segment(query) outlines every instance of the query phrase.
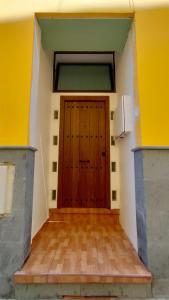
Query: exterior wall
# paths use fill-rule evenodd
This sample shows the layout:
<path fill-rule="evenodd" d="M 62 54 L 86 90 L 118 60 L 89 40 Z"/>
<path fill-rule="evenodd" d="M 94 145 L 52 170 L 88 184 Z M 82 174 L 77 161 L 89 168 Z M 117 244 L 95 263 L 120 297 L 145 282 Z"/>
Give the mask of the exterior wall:
<path fill-rule="evenodd" d="M 17 271 L 22 266 L 28 255 L 30 250 L 31 238 L 32 205 L 33 178 L 34 170 L 34 149 L 29 148 L 13 147 L 0 147 L 0 163 L 7 162 L 15 166 L 15 174 L 14 181 L 12 205 L 12 209 L 10 214 L 2 215 L 0 217 L 0 289 L 0 297 L 14 297 L 14 286 L 12 280 L 13 273 Z"/>
<path fill-rule="evenodd" d="M 168 117 L 169 105 L 168 96 L 169 74 L 169 21 L 169 8 L 160 8 L 158 9 L 153 9 L 136 11 L 135 18 L 136 42 L 137 60 L 138 82 L 139 103 L 140 109 L 141 134 L 142 140 L 140 145 L 145 146 L 169 146 L 169 126 Z"/>
<path fill-rule="evenodd" d="M 1 61 L 0 84 L 0 145 L 29 145 L 29 140 L 28 134 L 29 130 L 29 117 L 30 95 L 32 65 L 33 34 L 34 28 L 33 18 L 7 23 L 0 23 L 0 30 L 1 43 L 0 52 Z"/>
<path fill-rule="evenodd" d="M 32 232 L 32 236 L 34 236 L 46 220 L 48 216 L 48 182 L 49 178 L 48 174 L 49 166 L 49 153 L 50 131 L 50 120 L 51 104 L 52 82 L 53 55 L 44 51 L 41 44 L 41 34 L 39 26 L 35 21 L 34 49 L 33 64 L 33 75 L 31 95 L 30 122 L 30 144 L 37 149 L 35 156 L 35 167 L 34 184 L 33 201 Z"/>
<path fill-rule="evenodd" d="M 168 98 L 169 58 L 168 54 L 169 50 L 169 25 L 168 27 L 169 12 L 169 8 L 160 8 L 158 9 L 153 9 L 136 11 L 135 18 L 136 42 L 137 65 L 138 87 L 141 134 L 141 142 L 142 148 L 137 149 L 135 153 L 135 168 L 136 190 L 136 210 L 138 242 L 138 252 L 140 257 L 149 268 L 155 278 L 152 288 L 154 294 L 161 296 L 168 295 L 169 277 L 169 256 L 168 258 L 169 248 L 168 244 L 169 238 L 167 229 L 169 216 L 168 207 L 168 174 L 169 166 L 168 162 L 169 126 L 168 117 L 169 105 Z"/>
<path fill-rule="evenodd" d="M 128 95 L 131 97 L 133 113 L 133 127 L 132 132 L 128 134 L 123 138 L 117 140 L 118 145 L 119 149 L 120 163 L 120 198 L 122 199 L 120 205 L 120 216 L 121 224 L 123 228 L 127 234 L 135 248 L 137 249 L 137 237 L 136 218 L 135 195 L 135 186 L 134 163 L 134 155 L 131 150 L 131 149 L 135 147 L 136 142 L 135 119 L 134 112 L 136 104 L 134 103 L 136 95 L 135 96 L 134 77 L 135 51 L 135 36 L 134 27 L 133 25 L 130 31 L 128 37 L 124 50 L 120 53 L 116 53 L 116 86 L 119 97 L 122 95 Z M 130 174 L 130 176 L 127 175 Z"/>
<path fill-rule="evenodd" d="M 29 119 L 33 40 L 34 23 L 32 18 L 25 20 L 0 24 L 1 48 L 0 46 L 1 65 L 0 80 L 1 84 L 0 97 L 0 145 L 27 145 L 31 143 L 40 149 L 36 162 L 34 199 L 40 202 L 34 202 L 34 219 L 38 220 L 38 224 L 33 224 L 33 234 L 37 231 L 47 216 L 47 204 L 44 196 L 43 201 L 43 218 L 40 210 L 41 200 L 39 196 L 43 192 L 47 196 L 47 182 L 43 182 L 48 166 L 51 171 L 51 163 L 54 159 L 52 155 L 57 155 L 59 149 L 51 150 L 49 167 L 46 159 L 49 140 L 48 135 L 48 126 L 42 119 L 34 123 L 44 127 L 45 135 L 41 137 L 40 127 L 37 127 L 35 139 L 29 141 Z M 168 119 L 169 103 L 168 99 L 169 57 L 169 28 L 168 23 L 169 9 L 165 9 L 136 11 L 135 18 L 136 48 L 139 106 L 140 115 L 136 122 L 136 135 L 137 145 L 148 146 L 167 146 L 169 139 L 169 124 Z M 139 254 L 142 259 L 149 267 L 155 277 L 165 279 L 169 278 L 168 253 L 168 242 L 169 238 L 167 229 L 169 216 L 168 209 L 168 150 L 144 150 L 138 159 L 138 154 L 135 155 L 136 201 L 138 244 Z M 10 276 L 16 269 L 20 267 L 27 255 L 29 250 L 30 237 L 32 188 L 33 182 L 33 156 L 30 165 L 24 155 L 14 153 L 10 150 L 6 153 L 0 153 L 0 158 L 4 161 L 11 160 L 20 168 L 15 179 L 14 199 L 19 202 L 19 209 L 13 210 L 17 215 L 12 214 L 8 219 L 1 218 L 1 242 L 0 246 L 4 257 L 1 261 L 1 269 L 5 270 L 1 276 L 1 295 L 10 295 L 12 288 Z M 121 179 L 124 188 L 121 194 L 123 198 L 121 223 L 136 247 L 136 239 L 134 209 L 134 187 L 122 175 Z M 127 178 L 130 170 L 133 184 L 133 158 L 129 150 L 135 144 L 134 136 L 130 135 L 126 140 L 121 141 L 120 156 L 122 164 L 121 171 Z M 44 92 L 43 83 L 47 79 L 40 77 L 39 70 L 36 75 L 37 84 L 41 83 L 40 94 L 35 97 L 37 103 L 43 101 L 49 93 Z M 132 85 L 129 81 L 125 87 L 119 80 L 118 90 L 122 93 L 129 93 L 133 96 Z M 56 174 L 51 174 L 49 195 L 50 207 L 54 205 L 50 198 L 51 190 L 57 185 Z M 37 56 L 41 55 L 42 60 L 46 61 L 44 69 L 49 71 L 48 58 L 42 49 L 37 51 Z M 49 108 L 42 102 L 41 111 L 43 115 L 50 115 Z M 52 100 L 51 117 L 54 108 L 59 110 L 58 102 Z M 139 123 L 141 127 L 141 139 L 137 130 Z M 112 203 L 112 208 L 119 207 L 119 202 Z M 54 130 L 59 128 L 56 124 L 50 127 Z M 132 208 L 132 218 L 128 208 Z M 25 206 L 21 210 L 23 202 Z M 124 60 L 125 51 L 122 56 Z M 18 236 L 21 229 L 22 233 Z M 45 161 L 45 165 L 41 163 Z"/>
<path fill-rule="evenodd" d="M 83 12 L 93 12 L 93 14 L 97 13 L 107 12 L 114 13 L 127 12 L 125 13 L 133 12 L 133 4 L 130 3 L 129 0 L 123 0 L 117 1 L 107 0 L 104 2 L 98 2 L 97 0 L 93 0 L 92 4 L 88 1 L 82 0 L 80 1 L 76 0 L 59 2 L 61 1 L 52 2 L 54 1 L 43 2 L 45 1 L 37 1 L 31 0 L 25 5 L 22 0 L 16 0 L 18 1 L 14 4 L 12 1 L 10 6 L 6 6 L 3 2 L 0 2 L 0 19 L 6 21 L 13 19 L 22 18 L 25 16 L 32 16 L 35 12 L 39 12 L 39 14 L 43 12 L 50 16 L 50 12 L 57 13 L 63 12 L 64 13 L 79 12 L 83 14 Z M 149 6 L 149 1 L 141 5 L 142 6 Z M 136 1 L 142 2 L 142 0 L 133 0 Z M 161 0 L 161 2 L 165 2 L 167 0 Z"/>
<path fill-rule="evenodd" d="M 142 138 L 140 145 L 167 145 L 166 133 L 168 128 L 168 119 L 167 112 L 169 108 L 167 98 L 168 92 L 167 88 L 168 84 L 168 79 L 169 61 L 168 56 L 169 34 L 168 23 L 169 9 L 160 9 L 138 10 L 135 15 L 136 35 L 136 39 L 138 74 L 139 101 L 140 105 L 141 132 Z M 0 118 L 2 121 L 2 126 L 0 126 L 0 145 L 29 145 L 29 116 L 30 94 L 32 63 L 33 39 L 33 16 L 30 19 L 8 23 L 0 23 L 1 46 L 0 53 L 3 58 L 1 62 L 1 73 L 0 77 L 1 85 L 1 105 Z M 166 131 L 160 129 L 165 127 Z M 160 107 L 158 104 L 160 99 Z"/>
<path fill-rule="evenodd" d="M 54 93 L 52 94 L 51 103 L 52 103 L 51 110 L 51 127 L 50 140 L 51 138 L 50 147 L 50 155 L 49 184 L 49 207 L 54 209 L 57 205 L 57 201 L 55 200 L 51 200 L 52 198 L 52 190 L 56 190 L 57 193 L 58 185 L 58 172 L 52 172 L 52 162 L 57 162 L 57 166 L 58 165 L 58 161 L 59 141 L 59 127 L 60 117 L 59 119 L 60 113 L 60 96 L 64 95 L 62 94 L 58 94 Z M 110 161 L 115 161 L 117 165 L 117 167 L 116 172 L 111 172 L 110 176 L 111 182 L 111 190 L 117 190 L 117 199 L 116 201 L 112 201 L 110 195 L 111 207 L 112 208 L 119 208 L 120 206 L 119 179 L 119 165 L 118 146 L 116 145 L 114 146 L 110 146 Z M 110 111 L 112 110 L 114 111 L 116 107 L 116 94 L 92 93 L 93 94 L 87 93 L 84 94 L 87 96 L 91 95 L 94 96 L 101 95 L 105 95 L 110 97 Z M 113 127 L 114 125 L 112 119 L 110 122 L 110 136 L 112 135 L 113 137 Z M 58 136 L 58 145 L 53 145 L 53 135 Z M 58 110 L 59 114 L 58 115 L 58 119 L 54 119 L 54 110 Z M 71 93 L 67 95 L 76 95 L 77 97 L 77 93 Z M 84 95 L 83 93 L 78 93 L 79 96 Z"/>
<path fill-rule="evenodd" d="M 168 228 L 169 224 L 169 208 L 168 204 L 169 194 L 169 148 L 147 148 L 142 148 L 136 148 L 135 153 L 135 165 L 136 187 L 137 218 L 138 238 L 138 250 L 140 256 L 143 261 L 149 268 L 155 278 L 165 279 L 169 279 L 169 232 Z M 166 285 L 168 286 L 168 281 L 166 281 Z"/>

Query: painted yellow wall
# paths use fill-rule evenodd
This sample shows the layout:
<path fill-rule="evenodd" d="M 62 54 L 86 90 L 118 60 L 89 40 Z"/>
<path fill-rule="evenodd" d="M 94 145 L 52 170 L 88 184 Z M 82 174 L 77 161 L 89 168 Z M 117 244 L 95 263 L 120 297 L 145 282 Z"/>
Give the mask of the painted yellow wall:
<path fill-rule="evenodd" d="M 140 108 L 141 134 L 141 144 L 144 146 L 169 146 L 169 9 L 150 10 L 145 10 L 137 11 L 135 17 L 136 39 L 136 46 L 138 81 L 138 92 Z"/>
<path fill-rule="evenodd" d="M 32 63 L 34 21 L 32 17 L 30 19 L 8 23 L 1 23 L 0 26 L 0 146 L 7 145 L 28 145 L 29 143 L 28 136 L 29 138 L 29 118 L 30 98 Z"/>
<path fill-rule="evenodd" d="M 138 92 L 140 111 L 141 137 L 140 145 L 147 146 L 168 146 L 169 144 L 169 84 L 169 9 L 151 9 L 136 11 L 135 18 L 136 42 L 137 73 L 138 81 Z M 29 145 L 29 115 L 32 65 L 33 36 L 34 26 L 34 21 L 32 16 L 30 19 L 0 24 L 0 36 L 1 40 L 0 53 L 1 62 L 0 83 L 0 145 Z"/>

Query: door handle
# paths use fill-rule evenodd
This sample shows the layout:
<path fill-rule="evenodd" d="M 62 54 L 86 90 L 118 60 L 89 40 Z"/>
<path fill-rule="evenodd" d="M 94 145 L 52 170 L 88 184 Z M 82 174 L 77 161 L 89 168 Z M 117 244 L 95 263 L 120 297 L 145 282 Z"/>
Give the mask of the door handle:
<path fill-rule="evenodd" d="M 80 163 L 90 163 L 90 160 L 79 160 Z"/>

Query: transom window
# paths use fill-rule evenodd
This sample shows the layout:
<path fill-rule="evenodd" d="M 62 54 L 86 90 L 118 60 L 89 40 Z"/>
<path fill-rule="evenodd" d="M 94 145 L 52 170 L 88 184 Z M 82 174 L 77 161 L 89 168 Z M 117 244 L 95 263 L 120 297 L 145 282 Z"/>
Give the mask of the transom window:
<path fill-rule="evenodd" d="M 70 91 L 79 92 L 115 92 L 115 75 L 114 53 L 108 54 L 88 54 L 76 54 L 74 53 L 70 55 L 66 54 L 56 54 L 55 52 L 54 59 L 53 89 L 54 92 L 72 92 Z"/>

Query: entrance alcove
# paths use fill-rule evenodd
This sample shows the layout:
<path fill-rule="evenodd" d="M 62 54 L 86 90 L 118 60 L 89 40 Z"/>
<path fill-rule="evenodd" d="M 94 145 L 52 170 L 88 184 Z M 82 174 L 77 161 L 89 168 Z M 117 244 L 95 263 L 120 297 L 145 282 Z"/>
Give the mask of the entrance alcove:
<path fill-rule="evenodd" d="M 57 272 L 46 270 L 39 270 L 46 275 L 38 274 L 31 256 L 24 268 L 15 275 L 16 282 L 33 282 L 37 283 L 48 282 L 65 282 L 69 281 L 74 282 L 87 280 L 89 282 L 123 282 L 147 283 L 151 281 L 151 276 L 137 256 L 137 239 L 134 170 L 134 157 L 131 149 L 135 147 L 137 138 L 136 134 L 134 113 L 136 105 L 135 101 L 136 97 L 135 90 L 136 86 L 134 73 L 135 65 L 135 50 L 134 27 L 132 23 L 132 16 L 114 16 L 93 18 L 88 16 L 83 18 L 67 16 L 57 18 L 56 16 L 47 17 L 40 13 L 35 22 L 33 73 L 30 116 L 30 141 L 32 146 L 37 148 L 35 159 L 35 174 L 33 204 L 32 229 L 33 249 L 37 249 L 38 240 L 47 247 L 47 251 L 57 250 L 58 241 L 49 231 L 66 229 L 71 232 L 77 228 L 77 237 L 72 237 L 75 248 L 70 248 L 76 253 L 79 246 L 76 239 L 80 240 L 87 228 L 97 244 L 96 251 L 104 252 L 102 243 L 105 242 L 99 234 L 99 229 L 106 232 L 106 237 L 113 235 L 115 240 L 125 240 L 129 251 L 125 257 L 128 267 L 122 270 L 117 268 L 100 272 L 97 259 L 94 265 L 98 267 L 90 272 L 86 269 L 73 273 L 69 270 Z M 63 148 L 62 130 L 66 125 L 61 121 L 63 113 L 62 100 L 76 102 L 78 97 L 83 100 L 93 103 L 94 99 L 104 100 L 108 103 L 106 116 L 107 138 L 106 163 L 109 167 L 105 170 L 107 189 L 107 204 L 95 205 L 90 205 L 83 207 L 82 202 L 80 207 L 70 200 L 64 206 L 62 201 L 59 202 L 60 192 L 63 187 L 59 187 L 59 176 L 63 176 L 62 168 L 60 164 Z M 56 88 L 54 78 L 59 77 L 57 65 L 57 59 L 60 66 L 64 64 L 69 65 L 86 64 L 95 65 L 109 65 L 109 74 L 113 84 L 104 90 L 92 88 L 84 90 L 80 87 L 77 89 L 71 90 L 62 86 L 62 90 Z M 133 127 L 131 132 L 122 139 L 114 137 L 114 123 L 113 114 L 117 107 L 118 99 L 123 95 L 129 95 L 132 102 L 132 109 Z M 126 255 L 126 249 L 122 243 L 114 243 L 119 250 L 114 254 L 119 265 L 124 263 L 118 259 L 118 252 Z M 70 82 L 71 72 L 64 71 L 62 81 Z M 130 269 L 128 265 L 132 265 L 132 259 L 138 267 Z M 78 114 L 75 114 L 75 122 L 80 115 L 78 106 Z M 49 237 L 49 245 L 46 244 L 46 233 Z M 62 251 L 62 240 L 58 251 Z M 28 268 L 32 264 L 33 274 Z M 84 155 L 83 162 L 89 161 Z M 107 268 L 111 258 L 107 258 Z M 113 252 L 113 239 L 110 244 Z M 67 242 L 65 237 L 65 246 L 72 241 Z M 65 184 L 64 189 L 70 189 Z M 93 177 L 98 178 L 95 172 Z M 92 246 L 93 240 L 89 238 Z M 64 173 L 66 179 L 68 173 Z M 48 257 L 49 261 L 54 258 Z M 87 238 L 83 243 L 87 243 Z M 88 276 L 85 280 L 83 276 Z"/>

